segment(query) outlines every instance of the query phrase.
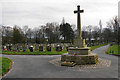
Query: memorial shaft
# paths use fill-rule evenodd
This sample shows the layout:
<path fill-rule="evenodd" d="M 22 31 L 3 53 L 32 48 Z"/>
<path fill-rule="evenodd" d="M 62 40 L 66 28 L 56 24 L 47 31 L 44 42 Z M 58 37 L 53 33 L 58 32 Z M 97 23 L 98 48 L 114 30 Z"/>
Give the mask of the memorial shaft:
<path fill-rule="evenodd" d="M 77 14 L 77 23 L 78 31 L 78 35 L 81 39 L 81 21 L 80 18 L 81 20 L 80 16 L 81 17 L 79 12 Z M 78 11 L 80 10 L 80 6 L 78 6 Z"/>
<path fill-rule="evenodd" d="M 80 6 L 78 4 L 77 9 L 78 10 L 73 12 L 76 13 L 77 13 L 77 24 L 78 36 L 80 38 L 82 38 L 81 33 L 81 18 L 80 13 L 85 12 L 82 10 L 80 10 Z"/>

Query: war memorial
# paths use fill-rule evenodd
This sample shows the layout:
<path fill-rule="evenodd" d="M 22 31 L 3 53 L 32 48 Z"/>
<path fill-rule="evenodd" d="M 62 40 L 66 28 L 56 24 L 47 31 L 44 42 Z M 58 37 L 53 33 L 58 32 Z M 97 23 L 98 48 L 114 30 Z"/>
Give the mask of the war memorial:
<path fill-rule="evenodd" d="M 68 50 L 68 55 L 62 55 L 61 58 L 62 64 L 60 65 L 72 66 L 76 64 L 77 65 L 93 64 L 96 64 L 98 61 L 98 56 L 97 55 L 90 52 L 90 48 L 86 47 L 85 46 L 85 41 L 86 40 L 82 39 L 81 34 L 81 24 L 80 13 L 83 13 L 84 11 L 85 10 L 80 10 L 80 6 L 78 4 L 77 9 L 78 10 L 73 12 L 76 13 L 77 13 L 77 27 L 78 35 L 76 39 L 74 39 L 74 43 L 73 44 L 74 46 L 73 47 L 69 47 Z"/>

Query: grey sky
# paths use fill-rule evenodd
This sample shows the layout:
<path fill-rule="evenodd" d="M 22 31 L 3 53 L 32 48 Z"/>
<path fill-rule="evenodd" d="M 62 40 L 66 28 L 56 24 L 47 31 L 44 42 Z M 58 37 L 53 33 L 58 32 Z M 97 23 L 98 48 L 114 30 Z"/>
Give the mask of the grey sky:
<path fill-rule="evenodd" d="M 119 0 L 118 9 L 118 18 L 120 22 L 120 2 Z"/>
<path fill-rule="evenodd" d="M 2 0 L 0 1 L 2 5 L 0 7 L 2 7 L 2 24 L 4 25 L 8 25 L 12 26 L 16 24 L 17 25 L 22 26 L 27 25 L 30 27 L 37 27 L 40 25 L 44 25 L 48 22 L 57 22 L 60 24 L 62 20 L 63 16 L 65 19 L 65 21 L 71 24 L 75 24 L 76 26 L 77 20 L 77 15 L 72 12 L 77 9 L 77 5 L 80 5 L 82 10 L 83 9 L 84 9 L 84 13 L 81 14 L 82 22 L 82 26 L 91 25 L 95 26 L 98 25 L 99 25 L 99 20 L 101 19 L 104 27 L 105 25 L 106 27 L 106 22 L 110 20 L 113 17 L 118 15 L 118 2 L 119 0 L 84 0 L 18 0 Z M 0 9 L 1 11 L 1 8 Z"/>

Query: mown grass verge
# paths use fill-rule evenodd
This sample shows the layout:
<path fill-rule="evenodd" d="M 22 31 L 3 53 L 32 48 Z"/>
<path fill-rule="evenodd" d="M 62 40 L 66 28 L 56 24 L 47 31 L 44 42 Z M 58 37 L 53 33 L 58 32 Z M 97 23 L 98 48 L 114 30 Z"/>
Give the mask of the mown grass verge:
<path fill-rule="evenodd" d="M 0 76 L 2 76 L 8 72 L 11 68 L 12 62 L 13 61 L 7 58 L 1 57 L 0 58 Z"/>
<path fill-rule="evenodd" d="M 119 55 L 120 57 L 120 46 L 116 45 L 118 44 L 113 44 L 115 45 L 109 47 L 106 52 L 106 54 Z"/>

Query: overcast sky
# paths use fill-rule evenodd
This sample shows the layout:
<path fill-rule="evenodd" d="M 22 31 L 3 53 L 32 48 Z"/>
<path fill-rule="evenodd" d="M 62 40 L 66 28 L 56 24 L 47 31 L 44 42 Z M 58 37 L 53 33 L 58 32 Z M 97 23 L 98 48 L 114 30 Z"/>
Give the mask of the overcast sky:
<path fill-rule="evenodd" d="M 118 6 L 119 7 L 118 10 L 118 18 L 120 22 L 120 0 Z"/>
<path fill-rule="evenodd" d="M 63 16 L 65 19 L 65 21 L 71 24 L 77 24 L 77 14 L 74 14 L 73 11 L 77 9 L 77 5 L 80 5 L 82 10 L 83 9 L 84 9 L 84 13 L 81 14 L 82 26 L 92 25 L 95 26 L 99 25 L 99 20 L 101 19 L 104 27 L 106 26 L 106 22 L 113 18 L 114 17 L 118 15 L 118 1 L 120 0 L 18 0 L 0 0 L 0 3 L 3 5 L 0 5 L 0 16 L 2 16 L 2 23 L 3 25 L 7 25 L 14 26 L 15 24 L 21 26 L 27 25 L 32 28 L 33 27 L 37 27 L 40 25 L 44 25 L 48 22 L 56 22 L 60 24 L 62 20 Z"/>

